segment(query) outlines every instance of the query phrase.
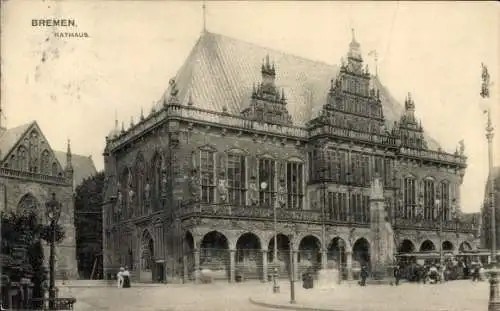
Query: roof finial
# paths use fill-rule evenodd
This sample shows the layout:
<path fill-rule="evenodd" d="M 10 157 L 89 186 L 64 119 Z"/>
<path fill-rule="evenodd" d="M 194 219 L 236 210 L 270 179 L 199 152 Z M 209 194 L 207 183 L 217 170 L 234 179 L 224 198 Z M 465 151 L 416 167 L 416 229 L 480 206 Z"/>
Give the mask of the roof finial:
<path fill-rule="evenodd" d="M 118 122 L 117 111 L 115 108 L 115 129 L 118 129 Z"/>
<path fill-rule="evenodd" d="M 144 114 L 143 107 L 141 107 L 141 112 L 140 119 L 141 121 L 144 120 L 145 116 L 144 118 Z"/>
<path fill-rule="evenodd" d="M 205 33 L 206 31 L 206 5 L 204 0 L 202 4 L 203 18 L 203 28 L 202 32 Z"/>
<path fill-rule="evenodd" d="M 355 29 L 353 28 L 351 28 L 352 34 L 352 41 L 356 41 L 355 38 Z"/>

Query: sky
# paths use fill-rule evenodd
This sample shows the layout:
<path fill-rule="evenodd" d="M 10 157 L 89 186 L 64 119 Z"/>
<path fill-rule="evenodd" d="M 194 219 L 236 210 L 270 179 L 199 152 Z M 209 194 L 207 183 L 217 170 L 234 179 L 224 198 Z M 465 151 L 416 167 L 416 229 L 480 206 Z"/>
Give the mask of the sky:
<path fill-rule="evenodd" d="M 92 156 L 98 169 L 104 168 L 102 154 L 105 144 L 105 137 L 114 126 L 115 115 L 128 126 L 132 117 L 138 121 L 141 109 L 148 113 L 154 101 L 159 100 L 199 37 L 203 27 L 203 15 L 209 31 L 311 59 L 337 65 L 346 52 L 353 28 L 367 63 L 373 73 L 377 65 L 380 80 L 401 103 L 410 91 L 416 105 L 416 114 L 422 121 L 424 127 L 446 150 L 453 152 L 462 138 L 465 143 L 468 166 L 462 187 L 462 211 L 478 211 L 484 195 L 484 184 L 488 173 L 487 145 L 485 134 L 486 119 L 480 107 L 491 106 L 493 122 L 500 128 L 499 64 L 500 8 L 496 2 L 278 2 L 223 2 L 207 1 L 204 15 L 201 2 L 147 1 L 52 2 L 48 1 L 2 1 L 1 80 L 2 126 L 14 127 L 36 119 L 54 150 L 66 150 L 66 139 L 70 139 L 73 153 Z M 32 18 L 67 18 L 76 20 L 77 28 L 55 27 L 32 27 Z M 486 101 L 479 96 L 482 61 L 488 66 L 492 83 L 490 100 Z M 53 31 L 70 31 L 89 34 L 87 38 L 55 38 Z M 494 165 L 500 165 L 500 134 L 497 129 L 494 141 Z M 377 50 L 378 62 L 367 53 L 372 50 Z"/>

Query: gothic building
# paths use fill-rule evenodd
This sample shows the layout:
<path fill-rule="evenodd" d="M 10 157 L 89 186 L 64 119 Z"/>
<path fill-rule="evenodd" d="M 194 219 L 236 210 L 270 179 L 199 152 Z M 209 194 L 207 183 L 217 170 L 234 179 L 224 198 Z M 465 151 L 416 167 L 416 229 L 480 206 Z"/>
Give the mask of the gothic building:
<path fill-rule="evenodd" d="M 267 280 L 270 267 L 278 267 L 282 276 L 286 276 L 291 258 L 286 253 L 291 249 L 296 272 L 311 267 L 333 267 L 340 259 L 348 278 L 361 264 L 369 263 L 371 241 L 369 199 L 370 183 L 376 175 L 383 180 L 387 216 L 393 227 L 399 253 L 456 251 L 478 247 L 474 224 L 465 222 L 461 219 L 460 188 L 466 167 L 463 144 L 456 152 L 447 153 L 428 135 L 415 115 L 419 103 L 409 93 L 402 107 L 363 63 L 360 45 L 353 36 L 345 58 L 336 66 L 297 57 L 205 31 L 201 36 L 160 101 L 127 128 L 116 125 L 106 138 L 105 158 L 106 190 L 103 204 L 104 236 L 104 270 L 110 274 L 126 264 L 140 280 L 162 280 L 166 277 L 192 279 L 200 269 L 210 269 L 214 275 L 232 281 L 239 275 Z M 277 252 L 274 252 L 274 216 L 276 216 Z"/>
<path fill-rule="evenodd" d="M 39 222 L 48 223 L 45 203 L 51 199 L 51 194 L 55 192 L 57 200 L 61 203 L 61 216 L 59 222 L 65 230 L 65 238 L 58 246 L 56 252 L 56 269 L 58 277 L 77 278 L 75 231 L 74 226 L 73 189 L 82 181 L 96 172 L 92 159 L 88 157 L 71 154 L 69 140 L 66 152 L 54 151 L 36 122 L 34 121 L 17 127 L 8 129 L 0 127 L 0 211 L 10 211 L 35 210 L 39 216 Z M 49 246 L 44 244 L 45 259 L 48 263 Z"/>

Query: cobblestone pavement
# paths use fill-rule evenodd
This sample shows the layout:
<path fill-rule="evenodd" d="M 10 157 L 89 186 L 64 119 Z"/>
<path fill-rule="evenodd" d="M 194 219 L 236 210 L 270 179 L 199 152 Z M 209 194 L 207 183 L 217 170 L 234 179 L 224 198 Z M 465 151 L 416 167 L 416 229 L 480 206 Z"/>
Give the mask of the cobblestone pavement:
<path fill-rule="evenodd" d="M 289 306 L 289 283 L 281 282 L 281 294 L 272 294 L 272 283 L 247 282 L 242 284 L 230 284 L 221 282 L 208 285 L 195 285 L 191 284 L 179 285 L 174 284 L 151 286 L 137 284 L 129 289 L 118 289 L 113 286 L 106 287 L 90 286 L 86 287 L 80 286 L 60 287 L 60 296 L 75 296 L 78 300 L 75 306 L 75 311 L 113 310 L 162 311 L 232 311 L 240 310 L 244 311 L 273 310 L 263 306 L 250 303 L 249 298 L 257 302 L 261 302 L 279 307 Z M 351 311 L 472 311 L 487 310 L 488 292 L 488 282 L 473 283 L 469 281 L 456 281 L 448 283 L 433 285 L 403 284 L 397 287 L 393 286 L 368 286 L 363 288 L 353 284 L 345 285 L 330 289 L 317 289 L 305 290 L 300 287 L 300 282 L 296 286 L 296 307 L 300 308 Z"/>
<path fill-rule="evenodd" d="M 432 285 L 406 283 L 399 286 L 375 285 L 361 287 L 356 284 L 345 285 L 329 289 L 316 289 L 304 290 L 299 286 L 296 291 L 296 302 L 293 306 L 299 308 L 347 311 L 465 311 L 474 311 L 487 310 L 489 287 L 488 282 L 474 282 L 464 280 Z M 282 287 L 281 294 L 264 293 L 259 296 L 252 296 L 252 301 L 277 306 L 291 306 L 289 287 Z"/>
<path fill-rule="evenodd" d="M 125 311 L 131 310 L 144 311 L 241 311 L 273 310 L 251 304 L 248 299 L 252 295 L 261 295 L 272 290 L 270 284 L 266 285 L 258 282 L 252 282 L 231 285 L 223 282 L 213 284 L 201 285 L 187 284 L 183 285 L 171 284 L 155 286 L 147 286 L 135 283 L 131 289 L 119 289 L 113 286 L 106 287 L 100 286 L 91 286 L 87 287 L 79 286 L 66 287 L 60 286 L 60 297 L 67 296 L 76 297 L 75 311 L 92 311 L 96 310 Z"/>

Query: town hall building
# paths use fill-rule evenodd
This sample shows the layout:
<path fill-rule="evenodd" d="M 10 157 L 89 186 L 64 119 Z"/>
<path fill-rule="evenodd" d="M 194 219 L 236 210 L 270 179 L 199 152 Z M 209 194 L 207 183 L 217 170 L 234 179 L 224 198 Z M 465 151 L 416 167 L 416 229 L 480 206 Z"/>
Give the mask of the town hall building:
<path fill-rule="evenodd" d="M 268 280 L 271 269 L 277 268 L 281 277 L 286 277 L 292 262 L 298 279 L 305 269 L 341 267 L 346 278 L 352 278 L 359 267 L 370 263 L 370 183 L 376 176 L 383 182 L 386 213 L 394 232 L 394 242 L 399 253 L 459 252 L 476 248 L 478 244 L 476 223 L 463 221 L 461 209 L 460 189 L 466 169 L 466 158 L 463 143 L 454 152 L 446 152 L 424 129 L 422 122 L 414 116 L 419 102 L 409 92 L 403 106 L 397 102 L 364 63 L 360 47 L 355 37 L 346 45 L 347 55 L 337 66 L 302 58 L 220 35 L 204 31 L 160 101 L 127 128 L 117 124 L 107 137 L 104 153 L 106 184 L 103 206 L 104 274 L 112 275 L 122 266 L 128 266 L 134 276 L 143 281 L 161 281 L 174 279 L 195 280 L 201 270 L 210 270 L 214 276 L 233 281 L 242 277 Z"/>

